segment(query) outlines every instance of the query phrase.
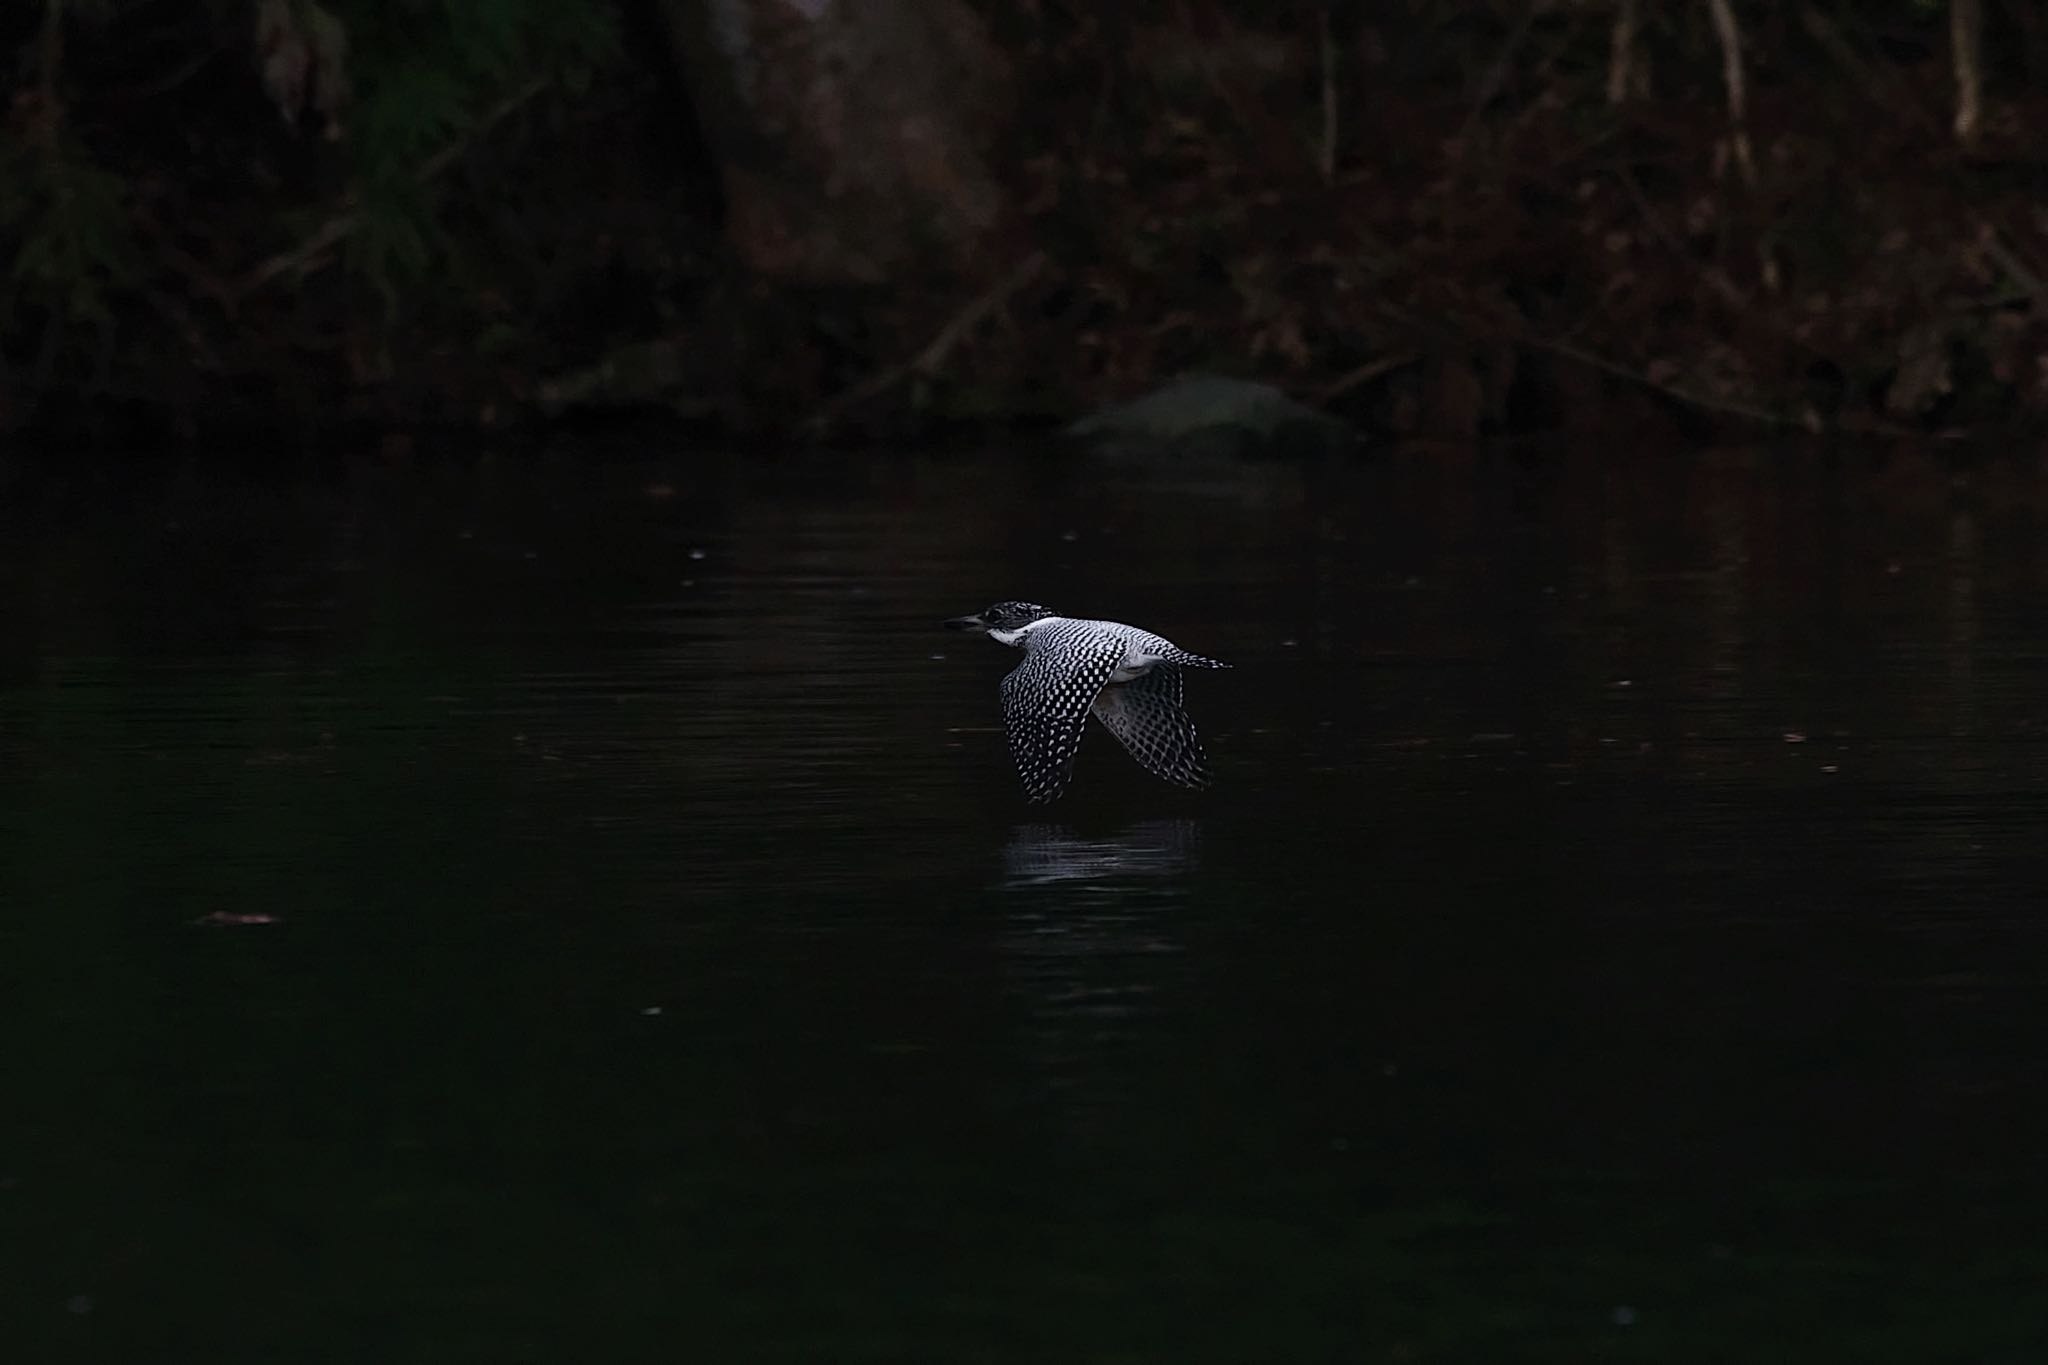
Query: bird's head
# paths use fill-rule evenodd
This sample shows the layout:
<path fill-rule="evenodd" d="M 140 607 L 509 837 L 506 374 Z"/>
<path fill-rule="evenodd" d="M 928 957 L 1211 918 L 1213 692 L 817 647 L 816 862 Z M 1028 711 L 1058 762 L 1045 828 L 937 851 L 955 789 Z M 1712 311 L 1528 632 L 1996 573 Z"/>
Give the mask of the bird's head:
<path fill-rule="evenodd" d="M 977 614 L 949 619 L 944 623 L 947 628 L 988 634 L 1003 644 L 1015 644 L 1021 639 L 1024 628 L 1055 614 L 1047 608 L 1033 603 L 1013 601 L 997 602 Z"/>

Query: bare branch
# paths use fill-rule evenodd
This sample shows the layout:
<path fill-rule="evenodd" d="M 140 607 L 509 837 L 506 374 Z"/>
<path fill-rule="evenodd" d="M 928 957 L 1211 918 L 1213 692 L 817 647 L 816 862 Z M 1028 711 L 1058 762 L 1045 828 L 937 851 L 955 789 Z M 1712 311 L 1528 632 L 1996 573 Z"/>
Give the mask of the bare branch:
<path fill-rule="evenodd" d="M 1316 397 L 1316 406 L 1326 406 L 1335 399 L 1352 390 L 1416 361 L 1419 357 L 1415 352 L 1403 351 L 1380 357 L 1354 368 L 1324 387 Z"/>
<path fill-rule="evenodd" d="M 1536 16 L 1540 0 L 1530 0 L 1517 24 L 1507 37 L 1497 58 L 1481 79 L 1474 96 L 1471 108 L 1459 132 L 1459 143 L 1464 143 L 1483 114 L 1486 107 L 1499 92 L 1513 68 L 1514 62 Z"/>
<path fill-rule="evenodd" d="M 1723 55 L 1723 70 L 1731 127 L 1731 140 L 1735 162 L 1746 185 L 1753 186 L 1756 178 L 1753 158 L 1746 129 L 1746 81 L 1739 26 L 1728 0 L 1706 0 Z"/>
<path fill-rule="evenodd" d="M 1615 361 L 1570 343 L 1535 335 L 1524 335 L 1516 339 L 1522 344 L 1638 385 L 1692 407 L 1741 418 L 1767 427 L 1800 428 L 1809 424 L 1800 418 L 1738 402 L 1722 399 L 1653 378 L 1648 372 Z"/>
<path fill-rule="evenodd" d="M 1338 110 L 1336 83 L 1336 67 L 1337 53 L 1330 26 L 1329 10 L 1326 6 L 1319 14 L 1319 30 L 1322 72 L 1322 135 L 1318 167 L 1326 187 L 1334 182 L 1337 156 Z"/>
<path fill-rule="evenodd" d="M 1956 102 L 1953 126 L 1958 143 L 1966 149 L 1973 148 L 1978 140 L 1982 119 L 1982 56 L 1983 18 L 1980 0 L 1950 0 L 1952 52 L 1956 86 Z"/>
<path fill-rule="evenodd" d="M 1612 43 L 1606 95 L 1610 105 L 1618 106 L 1642 91 L 1638 60 L 1638 0 L 1619 0 L 1612 35 Z"/>
<path fill-rule="evenodd" d="M 1905 114 L 1918 127 L 1931 128 L 1934 121 L 1911 89 L 1863 59 L 1833 22 L 1816 8 L 1808 4 L 1800 10 L 1800 19 L 1810 36 L 1850 75 L 1859 83 L 1873 102 L 1884 108 Z"/>
<path fill-rule="evenodd" d="M 226 295 L 232 305 L 277 277 L 313 265 L 352 234 L 358 226 L 358 214 L 350 208 L 331 217 L 299 244 L 266 259 L 230 286 Z M 549 87 L 546 79 L 535 79 L 495 106 L 462 135 L 424 162 L 414 177 L 423 184 L 441 175 L 480 137 Z"/>
<path fill-rule="evenodd" d="M 813 435 L 824 434 L 848 409 L 877 396 L 900 383 L 915 377 L 929 378 L 939 373 L 953 350 L 987 316 L 1035 278 L 1049 263 L 1043 252 L 1033 251 L 995 284 L 956 312 L 921 351 L 909 360 L 884 369 L 826 402 L 805 426 Z"/>

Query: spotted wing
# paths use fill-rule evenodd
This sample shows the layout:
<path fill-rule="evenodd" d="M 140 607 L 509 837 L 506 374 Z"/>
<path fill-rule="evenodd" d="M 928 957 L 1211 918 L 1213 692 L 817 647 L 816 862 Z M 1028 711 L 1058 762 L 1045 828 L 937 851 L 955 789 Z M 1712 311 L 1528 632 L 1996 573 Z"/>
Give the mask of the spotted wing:
<path fill-rule="evenodd" d="M 1089 708 L 1125 655 L 1124 642 L 1109 634 L 1083 629 L 1048 629 L 1035 632 L 1026 640 L 1025 659 L 1002 680 L 1001 693 L 1009 745 L 1029 802 L 1049 802 L 1062 794 L 1070 778 Z"/>
<path fill-rule="evenodd" d="M 1093 703 L 1093 713 L 1149 773 L 1180 786 L 1198 790 L 1209 786 L 1206 758 L 1195 729 L 1183 706 L 1183 673 L 1178 666 L 1162 663 L 1127 684 L 1105 687 Z"/>

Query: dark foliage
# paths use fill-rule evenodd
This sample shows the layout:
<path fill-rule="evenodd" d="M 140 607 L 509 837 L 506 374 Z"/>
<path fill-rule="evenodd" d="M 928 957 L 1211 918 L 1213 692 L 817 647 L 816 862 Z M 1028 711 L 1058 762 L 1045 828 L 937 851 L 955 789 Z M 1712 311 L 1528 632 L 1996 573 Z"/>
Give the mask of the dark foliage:
<path fill-rule="evenodd" d="M 1954 425 L 2032 420 L 2048 409 L 2048 334 L 2040 310 L 2048 253 L 2048 168 L 2028 131 L 2048 118 L 2048 22 L 2022 0 L 1984 0 L 1974 55 L 1946 4 L 1491 3 L 1473 6 L 1177 0 L 1109 7 L 1043 0 L 977 7 L 1016 67 L 1022 107 L 998 159 L 1018 228 L 991 247 L 985 277 L 823 290 L 749 278 L 720 245 L 720 194 L 656 0 L 573 6 L 546 0 L 43 0 L 0 21 L 19 72 L 0 143 L 0 426 L 125 411 L 188 426 L 209 416 L 477 423 L 579 408 L 651 404 L 743 425 L 1070 413 L 1189 368 L 1256 376 L 1370 424 L 1451 432 L 1569 420 L 1619 385 L 1738 419 L 1797 425 Z M 1983 93 L 1966 132 L 1960 109 L 1971 80 Z"/>

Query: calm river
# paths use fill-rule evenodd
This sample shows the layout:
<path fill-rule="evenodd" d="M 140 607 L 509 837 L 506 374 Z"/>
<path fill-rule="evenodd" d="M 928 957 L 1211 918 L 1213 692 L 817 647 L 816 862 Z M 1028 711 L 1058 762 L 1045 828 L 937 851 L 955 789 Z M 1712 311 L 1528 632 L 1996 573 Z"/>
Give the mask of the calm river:
<path fill-rule="evenodd" d="M 1088 1365 L 1388 1361 L 2037 1361 L 2048 1331 L 2048 464 L 1818 449 L 1379 453 L 1353 462 L 1114 466 L 1038 449 L 738 460 L 618 445 L 545 454 L 273 462 L 258 471 L 16 457 L 0 480 L 0 1354 L 15 1362 L 901 1362 Z M 937 622 L 1011 596 L 1143 624 L 1236 667 L 1188 679 L 1218 784 L 1191 796 L 1145 778 L 1098 729 L 1065 802 L 1025 807 L 1001 741 L 995 684 L 1016 656 Z"/>

